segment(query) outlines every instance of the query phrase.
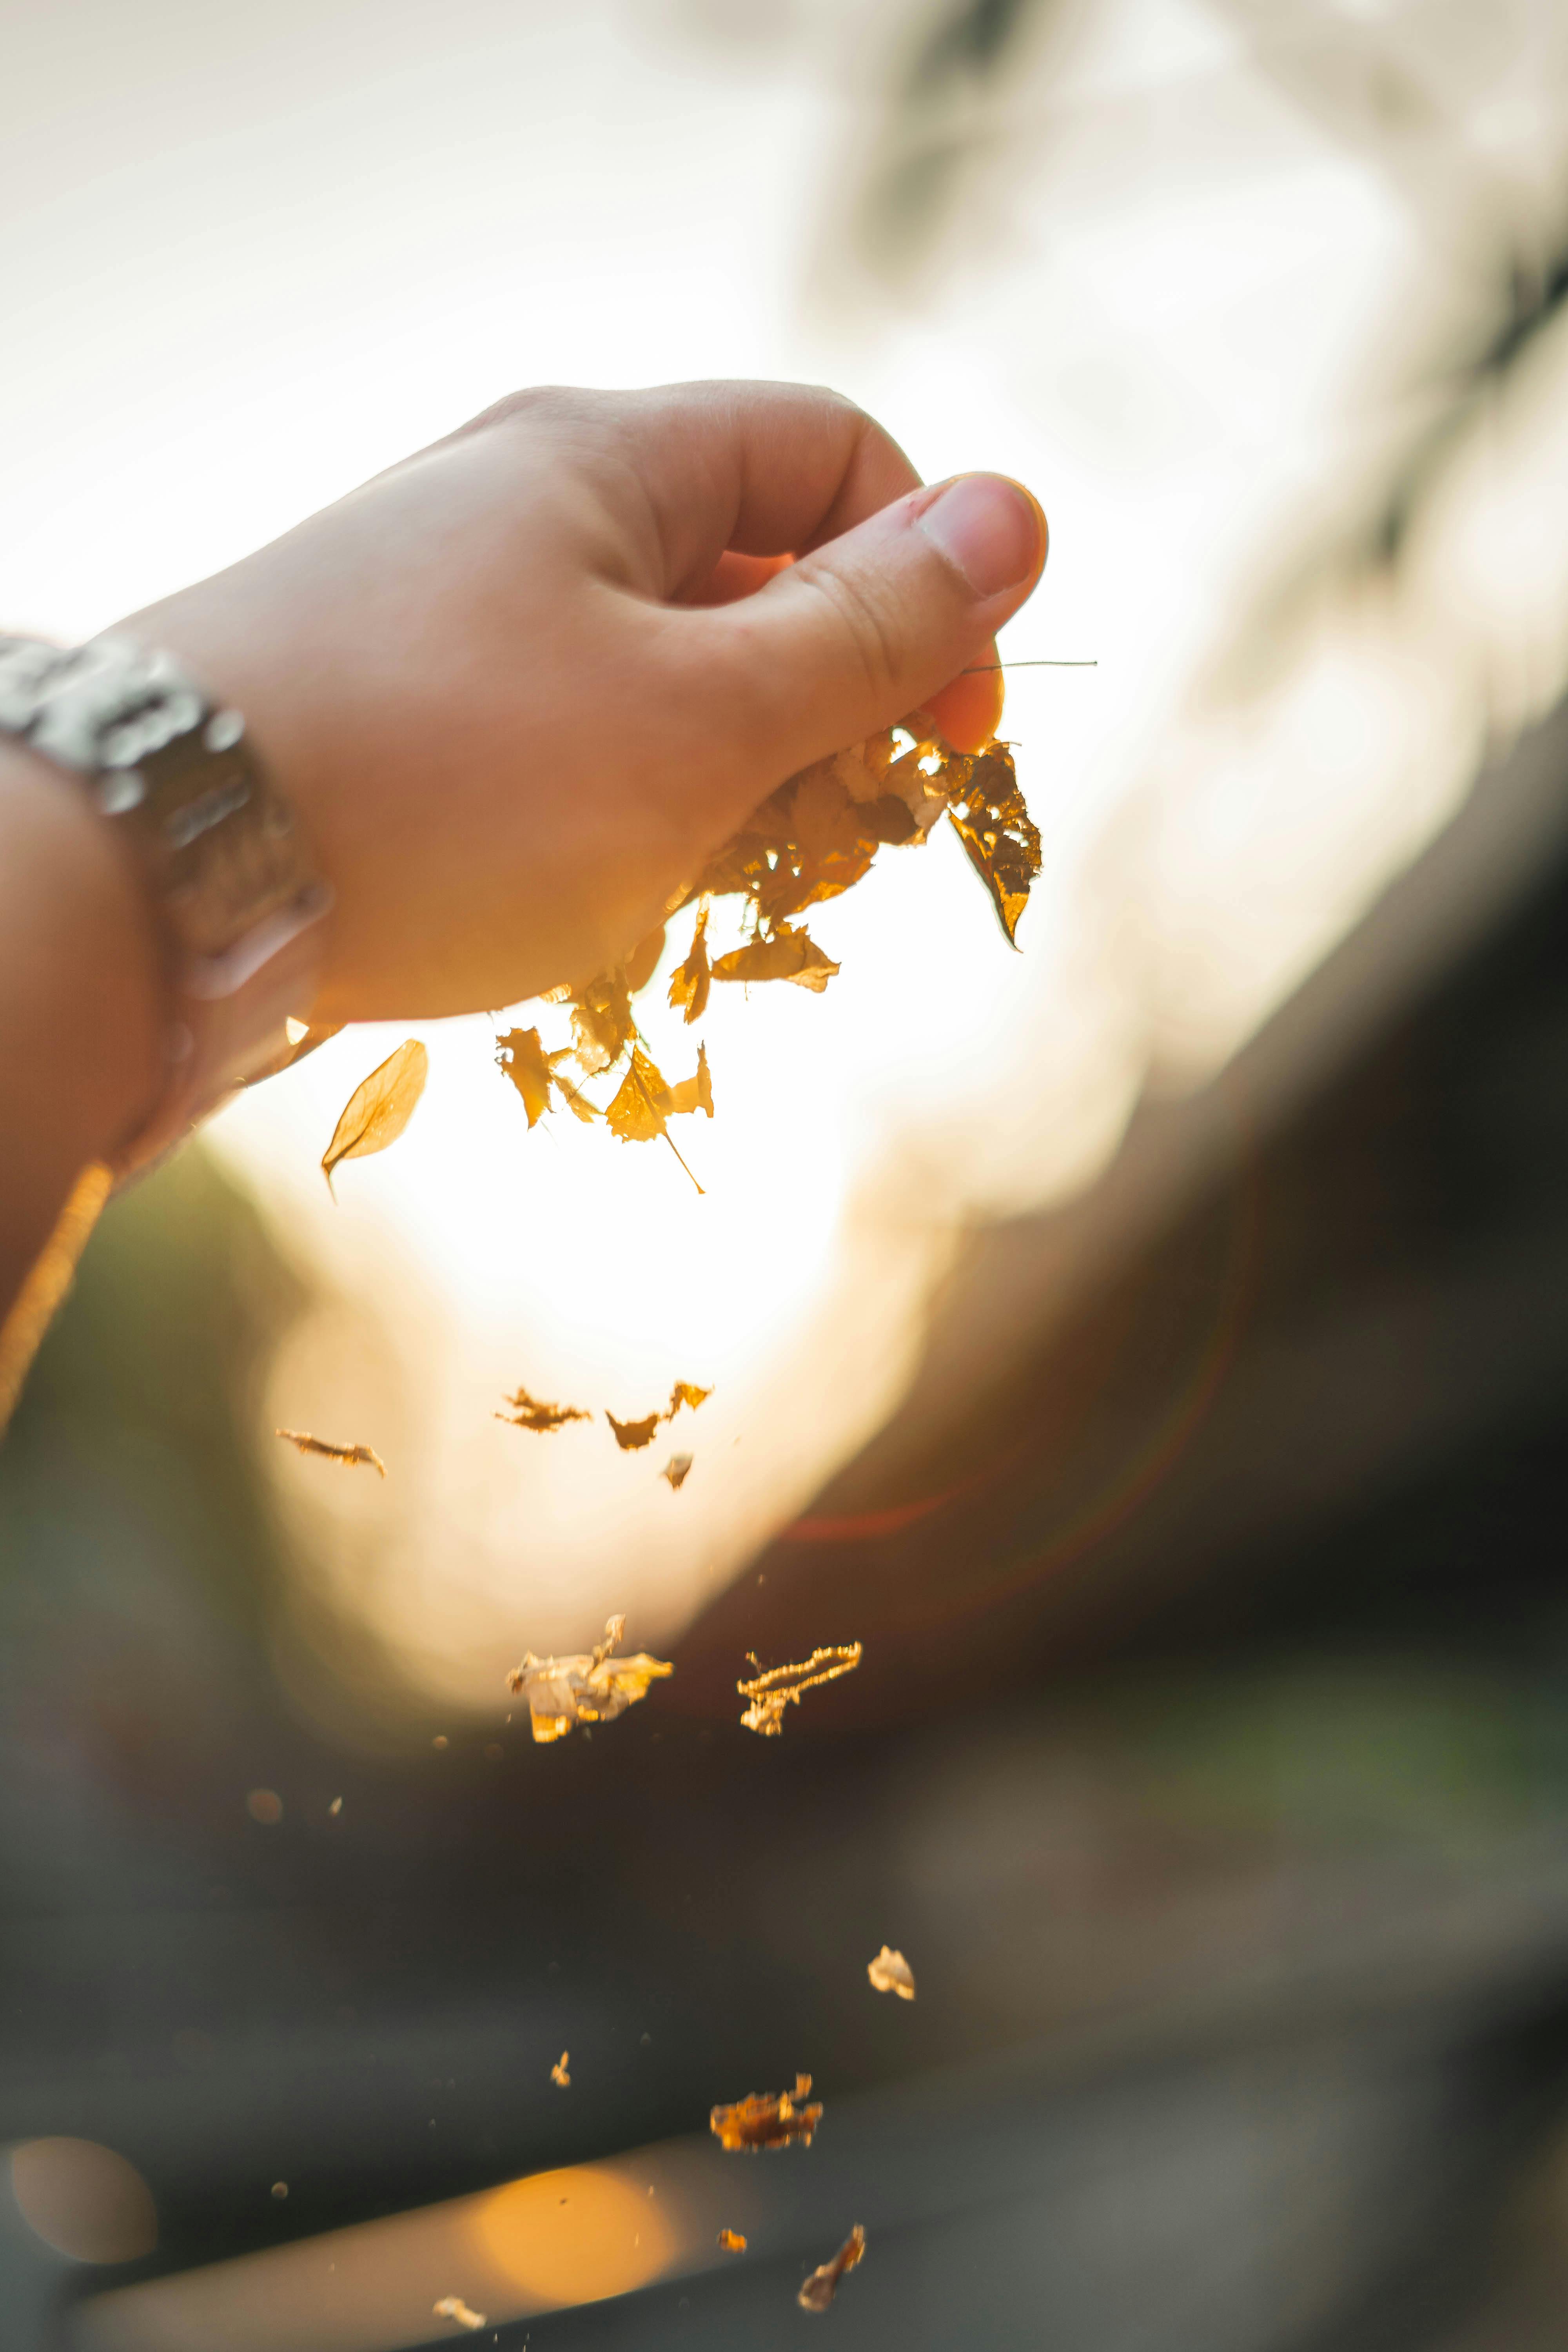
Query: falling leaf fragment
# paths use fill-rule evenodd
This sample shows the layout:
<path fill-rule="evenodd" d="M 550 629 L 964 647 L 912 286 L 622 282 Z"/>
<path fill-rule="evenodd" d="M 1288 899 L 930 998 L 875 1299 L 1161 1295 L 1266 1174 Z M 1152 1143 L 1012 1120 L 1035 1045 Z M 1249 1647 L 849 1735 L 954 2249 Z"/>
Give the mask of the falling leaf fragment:
<path fill-rule="evenodd" d="M 972 761 L 966 781 L 953 795 L 948 816 L 963 843 L 968 856 L 987 887 L 1009 943 L 1016 946 L 1017 923 L 1027 903 L 1030 887 L 1041 867 L 1041 839 L 1024 803 L 1008 746 L 994 742 Z"/>
<path fill-rule="evenodd" d="M 426 1087 L 429 1059 L 424 1044 L 413 1039 L 405 1041 L 355 1089 L 339 1119 L 321 1165 L 331 1191 L 333 1172 L 343 1160 L 375 1154 L 384 1150 L 402 1134 Z"/>
<path fill-rule="evenodd" d="M 539 1659 L 531 1651 L 507 1678 L 508 1689 L 529 1699 L 534 1742 L 545 1745 L 567 1735 L 575 1725 L 611 1721 L 645 1696 L 653 1680 L 671 1675 L 673 1665 L 642 1653 L 617 1659 L 611 1657 L 625 1634 L 625 1616 L 616 1614 L 607 1622 L 605 1639 L 588 1654 Z"/>
<path fill-rule="evenodd" d="M 742 1725 L 763 1736 L 782 1736 L 784 1706 L 798 1702 L 805 1691 L 855 1670 L 861 1662 L 863 1648 L 859 1641 L 849 1644 L 819 1648 L 805 1662 L 763 1671 L 754 1654 L 749 1660 L 759 1670 L 754 1679 L 739 1681 L 736 1689 L 752 1702 L 741 1717 Z"/>
<path fill-rule="evenodd" d="M 736 2252 L 747 2251 L 748 2240 L 743 2234 L 728 2228 L 719 2231 L 717 2242 L 721 2249 L 728 2252 Z"/>
<path fill-rule="evenodd" d="M 902 2000 L 912 2001 L 917 1997 L 913 1972 L 901 1952 L 883 1945 L 878 1955 L 868 1966 L 868 1975 L 872 1987 L 879 1992 L 894 1992 Z"/>
<path fill-rule="evenodd" d="M 823 2113 L 822 2102 L 808 2103 L 812 2085 L 811 2074 L 799 2074 L 793 2091 L 775 2095 L 753 2094 L 730 2105 L 715 2105 L 710 2113 L 710 2130 L 728 2152 L 751 2151 L 795 2144 L 809 2147 Z"/>
<path fill-rule="evenodd" d="M 668 1483 L 672 1490 L 679 1491 L 683 1485 L 690 1470 L 694 1457 L 689 1454 L 678 1454 L 673 1455 L 659 1475 Z"/>
<path fill-rule="evenodd" d="M 700 1045 L 696 1071 L 691 1077 L 679 1082 L 668 1090 L 668 1112 L 672 1115 L 693 1114 L 700 1109 L 710 1120 L 714 1115 L 710 1076 L 704 1045 Z"/>
<path fill-rule="evenodd" d="M 521 1385 L 519 1391 L 502 1400 L 511 1410 L 493 1415 L 511 1425 L 540 1433 L 552 1432 L 573 1421 L 591 1422 L 592 1414 L 578 1408 L 534 1400 Z"/>
<path fill-rule="evenodd" d="M 701 1388 L 691 1382 L 677 1381 L 672 1388 L 669 1404 L 662 1412 L 657 1412 L 637 1421 L 621 1422 L 606 1411 L 605 1417 L 615 1433 L 618 1446 L 625 1451 L 640 1450 L 651 1443 L 658 1426 L 662 1423 L 672 1421 L 683 1405 L 695 1412 L 712 1392 L 711 1388 Z"/>
<path fill-rule="evenodd" d="M 670 1106 L 670 1092 L 659 1070 L 639 1046 L 634 1046 L 628 1069 L 605 1114 L 610 1129 L 622 1141 L 653 1140 L 667 1136 L 665 1116 Z"/>
<path fill-rule="evenodd" d="M 551 2067 L 551 2080 L 563 2089 L 570 2086 L 571 2078 L 568 2071 L 569 2051 L 563 2050 L 559 2060 Z"/>
<path fill-rule="evenodd" d="M 614 1432 L 618 1447 L 625 1451 L 640 1450 L 652 1443 L 657 1429 L 665 1415 L 656 1412 L 637 1421 L 621 1422 L 606 1410 L 605 1418 Z"/>
<path fill-rule="evenodd" d="M 796 2301 L 808 2311 L 826 2311 L 832 2303 L 840 2282 L 847 2273 L 859 2263 L 865 2252 L 866 2239 L 864 2228 L 856 2223 L 848 2238 L 831 2260 L 813 2272 L 800 2288 Z"/>
<path fill-rule="evenodd" d="M 560 1065 L 575 1057 L 569 1048 L 549 1053 L 544 1050 L 537 1028 L 523 1030 L 515 1028 L 496 1036 L 496 1064 L 517 1088 L 523 1102 L 531 1130 L 550 1108 L 554 1092 L 579 1118 L 589 1124 L 602 1114 L 561 1071 Z"/>
<path fill-rule="evenodd" d="M 777 979 L 792 981 L 819 993 L 840 968 L 825 955 L 804 929 L 795 929 L 784 921 L 770 938 L 759 939 L 721 958 L 711 968 L 713 979 L 728 982 L 759 982 Z"/>
<path fill-rule="evenodd" d="M 672 1009 L 681 1011 L 688 1026 L 700 1019 L 707 1007 L 711 974 L 706 950 L 706 934 L 709 914 L 707 903 L 700 905 L 687 958 L 671 977 L 668 1001 Z"/>
<path fill-rule="evenodd" d="M 301 1453 L 317 1455 L 345 1466 L 372 1466 L 384 1480 L 386 1475 L 384 1464 L 373 1448 L 363 1444 L 339 1444 L 320 1439 L 310 1434 L 279 1427 L 275 1430 L 276 1436 L 291 1444 Z"/>
<path fill-rule="evenodd" d="M 585 1075 L 592 1075 L 610 1067 L 632 1042 L 636 1031 L 625 967 L 617 965 L 611 972 L 601 975 L 571 996 L 574 1055 Z"/>
<path fill-rule="evenodd" d="M 514 1028 L 496 1037 L 497 1062 L 521 1097 L 531 1129 L 550 1108 L 552 1087 L 552 1072 L 536 1027 L 526 1030 Z"/>
<path fill-rule="evenodd" d="M 447 2295 L 437 2301 L 433 2307 L 434 2315 L 451 2320 L 467 2329 L 478 2331 L 488 2325 L 487 2315 L 469 2307 L 459 2295 Z"/>

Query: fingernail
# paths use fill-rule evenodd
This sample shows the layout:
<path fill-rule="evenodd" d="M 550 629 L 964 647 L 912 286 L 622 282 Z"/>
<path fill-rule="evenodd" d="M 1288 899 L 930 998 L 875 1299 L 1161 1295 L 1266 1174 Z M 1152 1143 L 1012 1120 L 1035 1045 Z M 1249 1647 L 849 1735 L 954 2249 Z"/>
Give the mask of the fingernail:
<path fill-rule="evenodd" d="M 965 578 L 977 598 L 990 598 L 1028 578 L 1037 563 L 1041 541 L 1041 517 L 1032 499 L 1015 482 L 999 476 L 979 473 L 962 476 L 943 488 L 917 520 L 942 553 Z"/>

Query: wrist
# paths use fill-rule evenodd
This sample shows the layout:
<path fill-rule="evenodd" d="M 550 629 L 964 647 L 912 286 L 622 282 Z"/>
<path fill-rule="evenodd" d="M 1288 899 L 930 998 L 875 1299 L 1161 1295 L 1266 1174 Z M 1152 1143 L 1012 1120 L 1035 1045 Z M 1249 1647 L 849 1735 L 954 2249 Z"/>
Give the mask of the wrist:
<path fill-rule="evenodd" d="M 8 1169 L 0 1244 L 0 1295 L 40 1246 L 81 1167 L 109 1155 L 150 1111 L 159 1094 L 162 981 L 153 922 L 133 873 L 80 787 L 58 767 L 15 741 L 0 738 L 0 1130 L 5 1135 Z"/>

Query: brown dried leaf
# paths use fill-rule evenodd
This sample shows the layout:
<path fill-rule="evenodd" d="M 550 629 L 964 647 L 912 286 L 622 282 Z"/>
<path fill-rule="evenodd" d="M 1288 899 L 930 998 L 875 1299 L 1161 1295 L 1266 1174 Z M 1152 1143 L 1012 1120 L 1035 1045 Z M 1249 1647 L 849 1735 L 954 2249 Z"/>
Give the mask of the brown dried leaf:
<path fill-rule="evenodd" d="M 913 1971 L 901 1953 L 884 1945 L 873 1961 L 868 1964 L 868 1975 L 872 1987 L 879 1992 L 894 1992 L 902 2000 L 912 2001 L 917 1997 Z"/>
<path fill-rule="evenodd" d="M 310 1434 L 277 1427 L 274 1434 L 297 1447 L 301 1453 L 318 1455 L 346 1466 L 373 1466 L 384 1480 L 385 1465 L 373 1448 L 363 1444 L 340 1444 L 321 1440 Z"/>
<path fill-rule="evenodd" d="M 572 1016 L 575 1056 L 586 1076 L 610 1068 L 631 1043 L 636 1030 L 625 968 L 617 965 L 612 972 L 599 976 L 574 994 Z"/>
<path fill-rule="evenodd" d="M 865 2251 L 866 2238 L 863 2227 L 856 2223 L 847 2240 L 829 2262 L 818 2267 L 801 2286 L 796 2299 L 802 2307 L 810 2311 L 826 2311 L 831 2305 L 841 2279 L 861 2261 Z"/>
<path fill-rule="evenodd" d="M 784 1706 L 798 1702 L 806 1690 L 837 1678 L 858 1668 L 863 1654 L 862 1643 L 858 1643 L 816 1649 L 804 1663 L 763 1670 L 753 1654 L 749 1661 L 759 1669 L 753 1680 L 738 1682 L 737 1691 L 752 1702 L 741 1717 L 742 1725 L 763 1736 L 782 1736 Z"/>
<path fill-rule="evenodd" d="M 657 1428 L 666 1416 L 657 1412 L 641 1420 L 623 1423 L 606 1410 L 605 1417 L 615 1434 L 618 1447 L 625 1451 L 640 1450 L 652 1443 Z"/>
<path fill-rule="evenodd" d="M 821 2102 L 807 2104 L 813 2081 L 809 2074 L 799 2074 L 792 2093 L 750 2095 L 731 2105 L 715 2105 L 710 2112 L 710 2129 L 728 2152 L 754 2151 L 795 2144 L 809 2147 L 824 2111 Z"/>
<path fill-rule="evenodd" d="M 710 992 L 710 971 L 706 949 L 706 935 L 709 909 L 705 903 L 700 908 L 687 958 L 671 977 L 668 1001 L 672 1009 L 682 1010 L 688 1026 L 701 1018 L 707 1005 Z"/>
<path fill-rule="evenodd" d="M 793 981 L 819 993 L 840 968 L 824 954 L 805 930 L 783 922 L 773 937 L 755 940 L 721 958 L 712 967 L 712 977 L 721 981 L 750 982 L 781 979 Z"/>
<path fill-rule="evenodd" d="M 702 1388 L 688 1381 L 677 1381 L 672 1388 L 669 1404 L 663 1417 L 667 1421 L 673 1421 L 682 1405 L 691 1410 L 696 1411 L 713 1391 L 711 1388 Z"/>
<path fill-rule="evenodd" d="M 552 2066 L 551 2078 L 560 2088 L 570 2087 L 571 2077 L 568 2071 L 569 2051 L 563 2049 L 560 2060 Z"/>
<path fill-rule="evenodd" d="M 428 1058 L 426 1046 L 417 1040 L 407 1040 L 354 1090 L 339 1119 L 321 1165 L 331 1191 L 333 1172 L 342 1160 L 379 1153 L 402 1134 L 422 1094 L 427 1078 Z"/>
<path fill-rule="evenodd" d="M 460 2296 L 449 2295 L 439 2299 L 433 2306 L 434 2315 L 448 2319 L 469 2330 L 482 2330 L 489 2323 L 486 2314 L 472 2310 Z"/>
<path fill-rule="evenodd" d="M 552 1075 L 537 1027 L 525 1030 L 515 1028 L 496 1036 L 496 1063 L 516 1088 L 522 1099 L 531 1130 L 551 1107 Z"/>
<path fill-rule="evenodd" d="M 666 1114 L 671 1107 L 670 1092 L 660 1072 L 639 1046 L 634 1046 L 629 1068 L 605 1115 L 610 1128 L 620 1140 L 652 1140 L 667 1136 Z"/>
<path fill-rule="evenodd" d="M 1010 749 L 994 741 L 971 761 L 968 774 L 947 814 L 973 864 L 986 885 L 1009 943 L 1016 947 L 1016 927 L 1027 902 L 1030 886 L 1041 868 L 1040 836 L 1029 815 L 1018 785 Z"/>
<path fill-rule="evenodd" d="M 721 2249 L 728 2252 L 738 2252 L 747 2251 L 748 2242 L 744 2235 L 728 2228 L 719 2231 L 717 2242 Z"/>
<path fill-rule="evenodd" d="M 540 1433 L 552 1432 L 574 1421 L 589 1422 L 593 1416 L 585 1410 L 534 1400 L 521 1386 L 503 1402 L 513 1410 L 494 1416 L 514 1426 Z"/>
<path fill-rule="evenodd" d="M 653 1680 L 671 1675 L 674 1667 L 646 1654 L 613 1658 L 626 1630 L 624 1615 L 614 1616 L 607 1622 L 605 1638 L 590 1653 L 541 1659 L 530 1652 L 507 1678 L 507 1687 L 515 1696 L 526 1696 L 530 1706 L 534 1742 L 544 1745 L 567 1735 L 577 1723 L 608 1722 L 645 1697 Z"/>
<path fill-rule="evenodd" d="M 696 1072 L 691 1077 L 679 1082 L 668 1091 L 668 1110 L 670 1115 L 694 1113 L 700 1109 L 710 1118 L 714 1116 L 710 1076 L 704 1045 L 700 1045 Z"/>
<path fill-rule="evenodd" d="M 679 1491 L 683 1485 L 690 1470 L 694 1457 L 689 1454 L 678 1454 L 673 1455 L 659 1475 L 668 1482 L 673 1491 Z"/>

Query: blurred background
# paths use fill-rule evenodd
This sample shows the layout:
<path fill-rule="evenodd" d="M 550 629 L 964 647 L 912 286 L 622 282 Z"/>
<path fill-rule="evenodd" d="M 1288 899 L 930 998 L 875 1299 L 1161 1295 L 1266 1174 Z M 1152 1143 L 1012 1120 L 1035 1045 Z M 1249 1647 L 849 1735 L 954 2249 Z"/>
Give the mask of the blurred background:
<path fill-rule="evenodd" d="M 1046 853 L 1016 958 L 945 835 L 813 919 L 838 979 L 716 1007 L 705 1025 L 717 1109 L 676 1163 L 563 1121 L 529 1132 L 484 1019 L 429 1025 L 430 1087 L 396 1148 L 322 1184 L 318 1161 L 347 1094 L 407 1031 L 346 1031 L 109 1212 L 0 1454 L 0 2289 L 24 2352 L 366 2352 L 467 2336 L 433 2305 L 458 2294 L 510 2347 L 770 2347 L 822 2326 L 849 2345 L 1110 2352 L 1543 2352 L 1568 2337 L 1568 1620 L 1560 1591 L 1568 1400 L 1568 14 L 1537 0 L 585 0 L 568 14 L 512 0 L 28 10 L 0 0 L 7 62 L 0 163 L 0 615 L 71 639 L 235 557 L 519 383 L 763 374 L 831 381 L 883 419 L 928 477 L 984 465 L 1029 480 L 1052 517 L 1052 565 L 1002 654 L 1098 664 L 1012 674 L 1005 726 Z M 612 1610 L 677 1672 L 619 1723 L 538 1749 L 503 1681 L 521 1653 L 586 1648 Z M 679 1494 L 597 1425 L 536 1438 L 492 1418 L 508 1389 L 640 1415 L 681 1379 L 710 1386 Z M 707 2110 L 808 2068 L 827 2112 L 808 2153 L 721 2155 Z M 866 1661 L 762 1742 L 738 1726 L 743 1666 L 858 1638 Z M 794 2294 L 858 2221 L 870 2250 L 823 2320 Z M 280 1446 L 276 1423 L 375 1446 L 385 1484 Z M 912 2008 L 866 1981 L 884 1939 L 915 1968 Z"/>

